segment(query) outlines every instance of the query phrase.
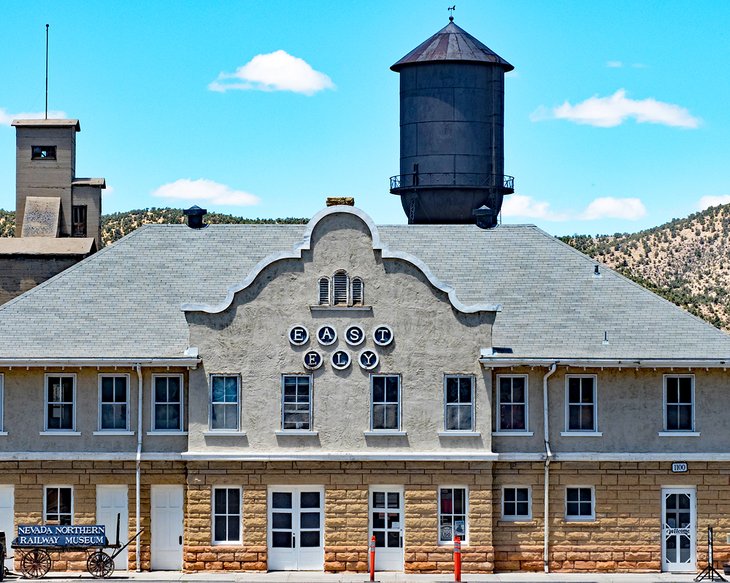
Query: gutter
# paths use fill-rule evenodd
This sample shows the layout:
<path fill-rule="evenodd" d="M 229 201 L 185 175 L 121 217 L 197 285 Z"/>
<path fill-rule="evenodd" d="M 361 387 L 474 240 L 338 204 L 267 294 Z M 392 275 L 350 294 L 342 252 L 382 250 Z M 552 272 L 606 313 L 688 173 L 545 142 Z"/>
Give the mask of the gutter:
<path fill-rule="evenodd" d="M 143 435 L 143 381 L 141 365 L 137 364 L 135 368 L 138 380 L 137 417 L 137 443 L 136 460 L 135 483 L 135 490 L 136 530 L 140 531 L 141 513 L 141 462 Z M 140 537 L 136 537 L 135 548 L 136 556 L 135 560 L 137 573 L 141 572 L 141 548 Z"/>
<path fill-rule="evenodd" d="M 493 353 L 491 349 L 482 349 L 479 361 L 482 366 L 486 368 L 525 366 L 548 367 L 555 363 L 565 366 L 583 367 L 632 368 L 730 368 L 730 357 L 721 359 L 678 359 L 604 358 L 548 358 L 512 357 L 498 356 Z"/>
<path fill-rule="evenodd" d="M 0 358 L 0 367 L 54 367 L 111 366 L 127 367 L 150 366 L 166 367 L 179 366 L 196 367 L 202 362 L 200 358 L 148 358 L 144 359 L 94 357 L 90 358 Z"/>
<path fill-rule="evenodd" d="M 549 467 L 553 454 L 550 446 L 549 433 L 548 394 L 548 379 L 557 370 L 557 361 L 551 364 L 549 369 L 543 378 L 543 416 L 544 438 L 545 453 L 544 474 L 544 543 L 543 555 L 544 572 L 549 574 L 549 488 L 550 484 L 549 479 Z"/>

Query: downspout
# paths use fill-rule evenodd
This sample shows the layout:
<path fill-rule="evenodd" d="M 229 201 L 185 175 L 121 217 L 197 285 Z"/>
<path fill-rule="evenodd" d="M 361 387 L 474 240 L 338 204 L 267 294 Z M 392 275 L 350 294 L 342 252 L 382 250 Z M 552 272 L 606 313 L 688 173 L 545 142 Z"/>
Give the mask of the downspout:
<path fill-rule="evenodd" d="M 548 378 L 556 371 L 557 365 L 557 361 L 550 366 L 548 371 L 543 378 L 543 416 L 545 459 L 544 468 L 544 545 L 543 554 L 544 572 L 549 574 L 549 471 L 549 467 L 553 454 L 550 447 L 549 434 L 548 393 Z"/>
<path fill-rule="evenodd" d="M 135 477 L 135 486 L 136 528 L 138 532 L 141 527 L 141 459 L 142 447 L 143 425 L 143 381 L 141 365 L 137 364 L 136 369 L 138 384 L 138 390 L 137 407 L 138 411 L 137 428 L 136 472 Z M 140 537 L 137 537 L 135 542 L 136 558 L 136 571 L 141 573 L 141 546 Z"/>

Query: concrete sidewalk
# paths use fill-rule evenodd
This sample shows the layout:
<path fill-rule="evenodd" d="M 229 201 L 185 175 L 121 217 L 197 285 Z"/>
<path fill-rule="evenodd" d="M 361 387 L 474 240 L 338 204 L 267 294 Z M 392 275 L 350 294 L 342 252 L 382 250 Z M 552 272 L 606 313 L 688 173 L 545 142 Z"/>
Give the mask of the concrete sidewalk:
<path fill-rule="evenodd" d="M 163 571 L 138 573 L 121 571 L 114 573 L 108 581 L 112 583 L 130 581 L 147 583 L 158 582 L 225 583 L 367 583 L 369 579 L 368 573 L 281 572 L 259 573 L 254 572 L 196 573 L 167 572 Z M 477 582 L 500 583 L 693 583 L 696 573 L 679 574 L 665 573 L 561 573 L 509 573 L 489 575 L 468 573 L 462 575 L 462 582 L 467 583 Z M 384 572 L 376 574 L 376 580 L 382 583 L 450 583 L 455 580 L 452 574 L 427 575 Z M 95 581 L 91 575 L 86 572 L 70 573 L 49 573 L 42 579 L 53 583 L 77 583 L 81 581 Z M 12 573 L 5 579 L 9 581 L 27 581 Z"/>

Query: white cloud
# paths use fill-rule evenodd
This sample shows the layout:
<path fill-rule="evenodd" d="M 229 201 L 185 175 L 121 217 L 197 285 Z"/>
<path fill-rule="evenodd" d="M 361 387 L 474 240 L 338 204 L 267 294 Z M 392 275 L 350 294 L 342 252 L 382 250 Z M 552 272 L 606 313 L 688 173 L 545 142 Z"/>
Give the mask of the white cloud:
<path fill-rule="evenodd" d="M 260 199 L 254 195 L 243 191 L 234 190 L 229 186 L 205 179 L 180 179 L 174 182 L 162 185 L 153 192 L 153 196 L 182 200 L 190 200 L 202 202 L 208 202 L 219 205 L 248 206 L 259 204 Z"/>
<path fill-rule="evenodd" d="M 208 85 L 208 89 L 219 92 L 234 90 L 289 91 L 310 95 L 326 89 L 332 89 L 336 86 L 326 74 L 316 71 L 303 59 L 290 55 L 281 49 L 271 53 L 258 55 L 232 73 L 220 73 L 217 79 Z"/>
<path fill-rule="evenodd" d="M 550 111 L 542 105 L 531 116 L 531 121 L 539 121 L 552 118 L 557 119 L 563 119 L 577 123 L 601 127 L 616 127 L 632 117 L 637 123 L 655 123 L 674 127 L 697 128 L 700 123 L 699 119 L 691 115 L 687 109 L 677 105 L 663 102 L 650 98 L 639 100 L 634 100 L 626 97 L 626 92 L 623 88 L 610 96 L 605 97 L 594 96 L 574 105 L 566 102 Z"/>
<path fill-rule="evenodd" d="M 46 116 L 44 112 L 29 112 L 9 113 L 5 108 L 0 108 L 0 125 L 5 125 L 10 126 L 12 121 L 20 119 L 42 119 Z M 67 119 L 67 114 L 62 111 L 48 111 L 48 119 Z"/>
<path fill-rule="evenodd" d="M 606 63 L 606 66 L 610 68 L 622 68 L 624 64 L 620 61 L 611 60 Z"/>
<path fill-rule="evenodd" d="M 611 218 L 615 219 L 636 220 L 646 215 L 646 208 L 640 199 L 636 198 L 624 198 L 602 197 L 593 200 L 586 208 L 579 218 L 586 220 L 605 219 Z"/>
<path fill-rule="evenodd" d="M 713 196 L 710 195 L 701 197 L 699 201 L 697 206 L 699 210 L 704 210 L 712 206 L 717 206 L 721 205 L 730 204 L 730 195 L 723 195 Z"/>
<path fill-rule="evenodd" d="M 550 203 L 538 201 L 529 196 L 516 194 L 505 197 L 502 207 L 502 215 L 506 217 L 521 217 L 536 218 L 554 221 L 558 221 L 567 220 L 568 216 L 564 214 L 555 213 L 549 209 Z"/>

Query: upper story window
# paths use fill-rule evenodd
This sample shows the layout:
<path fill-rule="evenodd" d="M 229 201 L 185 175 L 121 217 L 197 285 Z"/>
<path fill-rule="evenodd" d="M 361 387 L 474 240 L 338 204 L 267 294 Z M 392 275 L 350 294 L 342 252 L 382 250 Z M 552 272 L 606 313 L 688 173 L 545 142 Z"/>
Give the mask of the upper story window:
<path fill-rule="evenodd" d="M 74 431 L 75 427 L 75 375 L 46 375 L 45 380 L 45 429 L 48 431 Z"/>
<path fill-rule="evenodd" d="M 87 237 L 87 205 L 72 205 L 72 237 Z"/>
<path fill-rule="evenodd" d="M 70 486 L 46 486 L 44 490 L 44 523 L 64 525 L 71 525 L 73 522 L 73 488 Z"/>
<path fill-rule="evenodd" d="M 153 375 L 153 431 L 167 431 L 177 432 L 183 430 L 183 400 L 182 375 Z"/>
<path fill-rule="evenodd" d="M 282 430 L 289 430 L 312 431 L 312 410 L 311 377 L 307 375 L 284 375 L 282 381 L 283 385 L 282 406 Z"/>
<path fill-rule="evenodd" d="M 210 399 L 210 410 L 209 426 L 210 430 L 221 430 L 238 431 L 240 415 L 239 377 L 232 375 L 219 375 L 217 374 L 210 377 L 211 388 Z"/>
<path fill-rule="evenodd" d="M 694 431 L 694 375 L 664 375 L 664 419 L 665 431 Z"/>
<path fill-rule="evenodd" d="M 40 160 L 44 159 L 51 160 L 56 160 L 56 146 L 55 145 L 51 146 L 31 146 L 31 160 Z"/>
<path fill-rule="evenodd" d="M 345 270 L 337 270 L 331 278 L 325 277 L 321 277 L 318 281 L 318 305 L 345 306 L 360 306 L 364 305 L 364 283 L 361 277 L 350 277 Z"/>
<path fill-rule="evenodd" d="M 566 380 L 566 432 L 597 432 L 597 406 L 596 379 L 595 375 L 567 375 Z"/>
<path fill-rule="evenodd" d="M 129 379 L 127 375 L 100 375 L 99 380 L 99 431 L 125 431 L 129 430 Z"/>
<path fill-rule="evenodd" d="M 401 423 L 401 408 L 400 404 L 401 400 L 400 379 L 400 375 L 371 375 L 371 430 L 381 430 L 400 431 Z"/>
<path fill-rule="evenodd" d="M 505 375 L 497 375 L 497 401 L 498 405 L 497 432 L 526 432 L 528 428 L 528 384 L 526 375 L 509 376 Z"/>
<path fill-rule="evenodd" d="M 4 433 L 4 375 L 0 373 L 0 434 Z"/>
<path fill-rule="evenodd" d="M 474 431 L 474 380 L 472 376 L 451 375 L 447 375 L 444 380 L 445 384 L 445 421 L 444 423 L 445 431 Z"/>

